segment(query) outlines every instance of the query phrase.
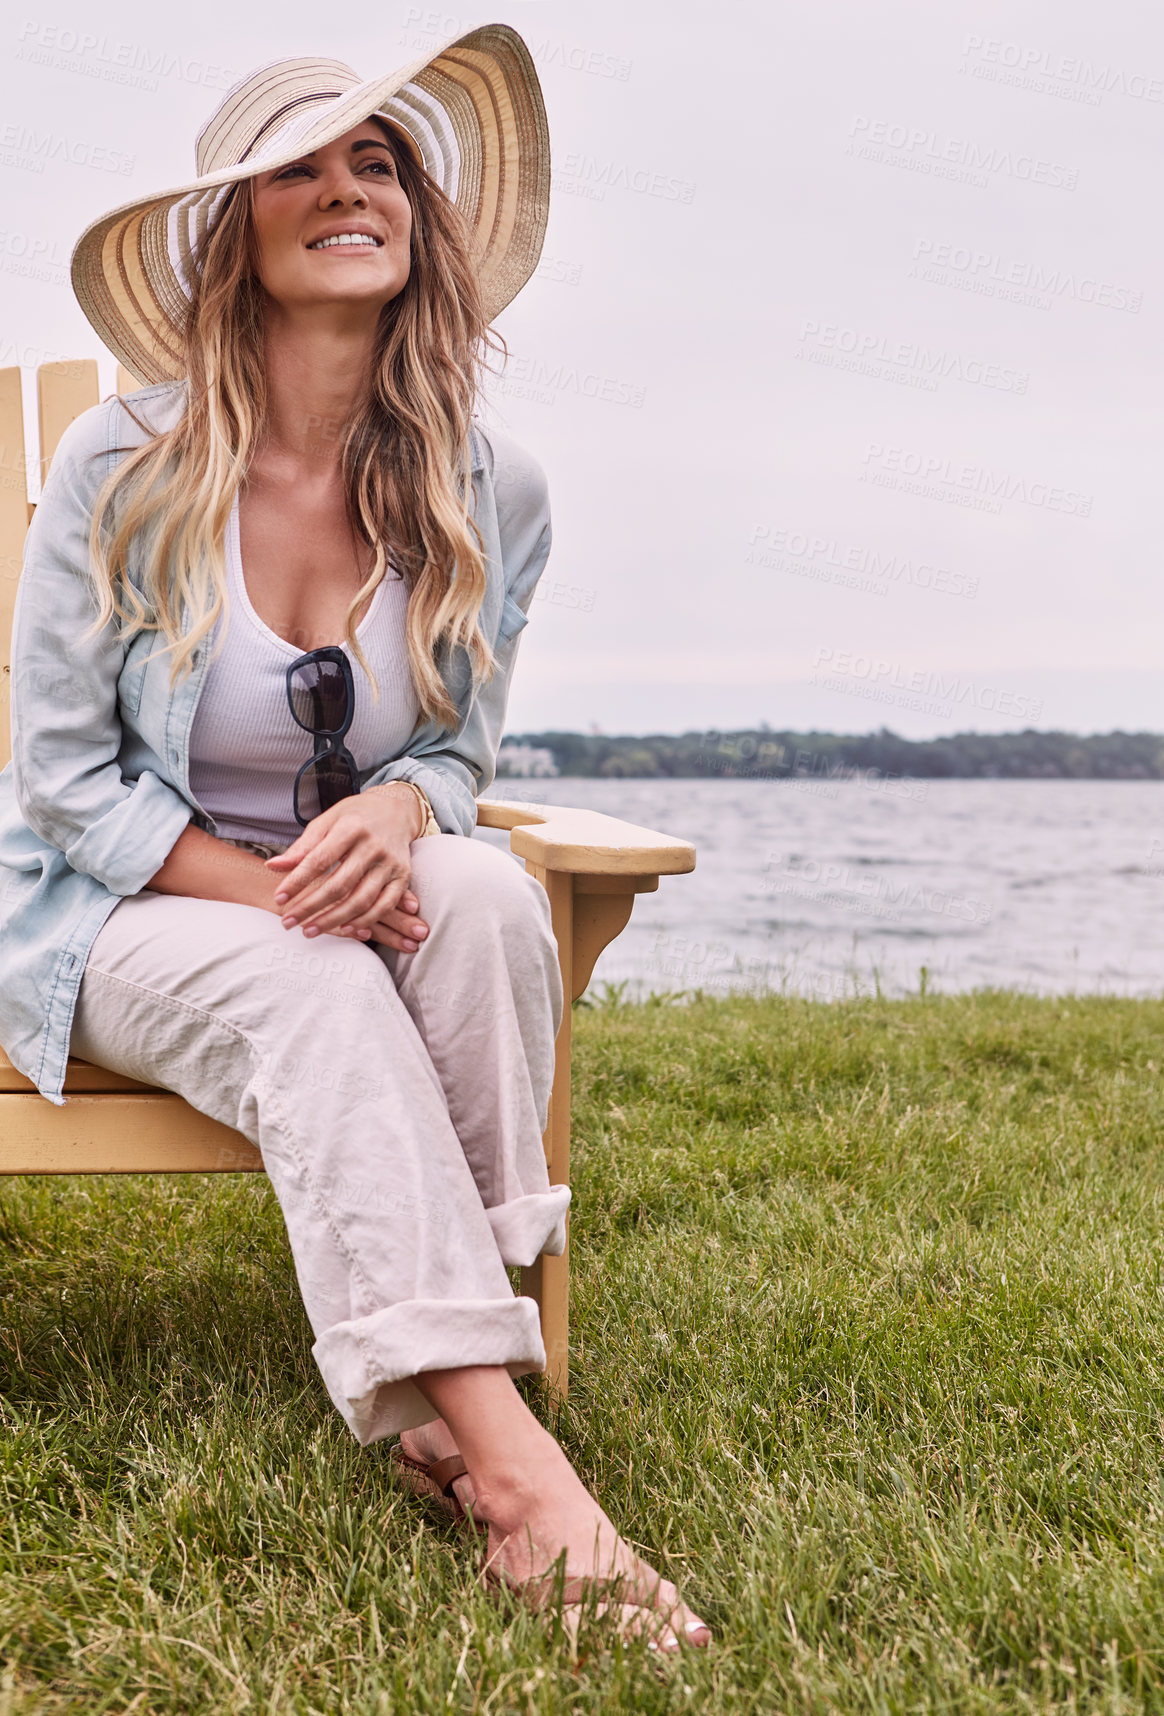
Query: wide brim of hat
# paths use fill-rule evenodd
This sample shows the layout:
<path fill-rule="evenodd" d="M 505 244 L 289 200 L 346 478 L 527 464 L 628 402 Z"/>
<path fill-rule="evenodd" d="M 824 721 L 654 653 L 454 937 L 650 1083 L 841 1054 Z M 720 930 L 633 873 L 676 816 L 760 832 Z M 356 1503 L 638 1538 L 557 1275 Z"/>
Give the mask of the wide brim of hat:
<path fill-rule="evenodd" d="M 188 268 L 229 185 L 281 166 L 329 143 L 377 112 L 408 133 L 429 173 L 453 199 L 476 234 L 476 259 L 486 319 L 491 322 L 527 283 L 540 258 L 549 212 L 550 148 L 544 101 L 529 49 L 513 27 L 493 23 L 448 39 L 435 53 L 350 90 L 325 107 L 284 146 L 119 207 L 90 224 L 75 245 L 71 262 L 72 286 L 82 310 L 108 348 L 143 385 L 176 379 L 184 375 L 181 329 L 188 300 L 179 269 Z"/>

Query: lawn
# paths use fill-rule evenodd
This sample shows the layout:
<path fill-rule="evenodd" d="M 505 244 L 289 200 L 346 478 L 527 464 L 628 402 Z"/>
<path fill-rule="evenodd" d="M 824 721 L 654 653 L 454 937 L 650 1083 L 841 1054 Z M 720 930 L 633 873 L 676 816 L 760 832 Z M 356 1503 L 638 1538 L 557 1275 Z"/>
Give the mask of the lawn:
<path fill-rule="evenodd" d="M 777 997 L 577 1008 L 575 1018 L 574 1374 L 557 1431 L 618 1524 L 685 1589 L 717 1630 L 717 1648 L 666 1666 L 585 1626 L 576 1657 L 560 1631 L 476 1584 L 479 1553 L 435 1512 L 394 1485 L 385 1444 L 359 1451 L 320 1385 L 277 1206 L 261 1177 L 38 1179 L 0 1184 L 0 1470 L 0 1716 L 42 1712 L 739 1712 L 1164 1711 L 1164 1168 L 1161 1157 L 1164 1003 L 982 995 L 820 1004 Z"/>

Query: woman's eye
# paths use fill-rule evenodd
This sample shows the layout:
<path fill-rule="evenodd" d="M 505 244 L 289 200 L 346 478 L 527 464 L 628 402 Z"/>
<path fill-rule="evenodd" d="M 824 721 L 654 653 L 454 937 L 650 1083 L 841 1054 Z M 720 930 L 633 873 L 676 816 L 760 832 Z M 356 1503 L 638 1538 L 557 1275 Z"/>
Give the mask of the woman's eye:
<path fill-rule="evenodd" d="M 396 177 L 396 170 L 394 164 L 380 158 L 373 158 L 363 164 L 367 167 L 376 169 L 378 176 Z M 300 174 L 308 173 L 309 169 L 306 163 L 299 162 L 291 164 L 275 174 L 276 181 Z"/>

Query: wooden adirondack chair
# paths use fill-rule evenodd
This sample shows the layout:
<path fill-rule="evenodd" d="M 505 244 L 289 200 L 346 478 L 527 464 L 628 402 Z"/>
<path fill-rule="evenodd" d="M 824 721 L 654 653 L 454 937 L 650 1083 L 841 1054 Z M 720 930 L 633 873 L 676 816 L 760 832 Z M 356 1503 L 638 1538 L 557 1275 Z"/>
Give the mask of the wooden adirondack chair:
<path fill-rule="evenodd" d="M 201 1114 L 177 1095 L 69 1057 L 63 1108 L 43 1098 L 0 1050 L 0 1174 L 263 1171 L 261 1155 L 243 1135 Z M 510 831 L 510 847 L 548 892 L 567 1002 L 583 994 L 599 954 L 626 926 L 636 893 L 657 890 L 660 875 L 692 871 L 696 852 L 691 844 L 590 811 L 506 801 L 480 801 L 477 826 Z M 27 497 L 20 370 L 0 369 L 0 767 L 10 760 L 9 698 L 12 619 L 25 532 L 34 507 Z M 95 361 L 43 364 L 38 371 L 39 435 L 42 479 L 66 426 L 100 399 Z M 569 1250 L 562 1257 L 544 1257 L 522 1273 L 522 1291 L 538 1301 L 547 1357 L 547 1381 L 564 1396 L 568 1387 Z M 551 1183 L 568 1183 L 570 1166 L 571 1012 L 567 1003 L 556 1043 L 555 1072 L 544 1144 Z M 118 392 L 130 393 L 139 385 L 119 365 Z"/>

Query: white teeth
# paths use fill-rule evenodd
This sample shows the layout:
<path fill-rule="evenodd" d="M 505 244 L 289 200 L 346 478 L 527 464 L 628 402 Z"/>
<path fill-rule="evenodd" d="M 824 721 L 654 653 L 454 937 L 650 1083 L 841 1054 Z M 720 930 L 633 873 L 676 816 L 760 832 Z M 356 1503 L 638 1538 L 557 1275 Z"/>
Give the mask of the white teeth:
<path fill-rule="evenodd" d="M 307 247 L 316 250 L 344 245 L 353 245 L 367 247 L 378 247 L 378 241 L 373 237 L 369 235 L 350 233 L 345 233 L 318 241 Z"/>

